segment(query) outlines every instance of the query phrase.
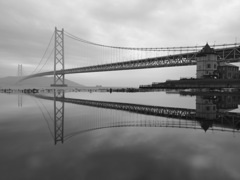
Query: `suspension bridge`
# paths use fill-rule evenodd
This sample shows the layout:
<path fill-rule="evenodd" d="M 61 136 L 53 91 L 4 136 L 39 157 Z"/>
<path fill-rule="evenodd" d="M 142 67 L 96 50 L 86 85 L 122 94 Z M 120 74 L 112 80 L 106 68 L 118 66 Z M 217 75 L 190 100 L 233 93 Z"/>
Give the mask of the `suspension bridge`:
<path fill-rule="evenodd" d="M 105 45 L 85 40 L 65 31 L 55 28 L 49 43 L 41 60 L 31 74 L 22 78 L 24 80 L 36 77 L 53 75 L 54 79 L 53 86 L 66 86 L 65 81 L 65 74 L 87 73 L 92 72 L 114 71 L 138 69 L 157 68 L 164 67 L 183 66 L 196 65 L 197 63 L 196 57 L 199 52 L 204 46 L 195 46 L 173 47 L 153 47 L 149 48 L 143 47 L 126 47 Z M 232 62 L 240 62 L 240 43 L 233 43 L 231 44 L 223 44 L 213 45 L 219 61 Z M 85 64 L 91 62 L 96 64 L 74 68 L 65 68 L 65 37 L 78 42 L 79 50 L 78 48 L 79 54 L 77 58 L 79 63 Z M 42 72 L 52 57 L 52 54 L 54 54 L 53 69 L 55 70 Z M 54 40 L 54 46 L 51 51 L 50 46 Z"/>
<path fill-rule="evenodd" d="M 64 98 L 64 91 L 59 90 L 59 91 L 54 90 L 54 97 L 47 96 L 38 94 L 32 95 L 37 98 L 54 101 L 54 119 L 50 117 L 54 122 L 54 133 L 51 132 L 56 145 L 58 142 L 62 142 L 76 135 L 92 131 L 109 128 L 124 127 L 162 127 L 173 128 L 198 129 L 204 129 L 205 131 L 208 129 L 214 131 L 239 133 L 240 125 L 240 114 L 231 112 L 216 112 L 216 118 L 212 119 L 203 118 L 201 113 L 194 109 L 181 108 L 158 106 L 152 106 L 136 104 L 114 102 L 98 101 L 86 100 L 82 99 Z M 75 105 L 90 106 L 96 108 L 100 108 L 116 110 L 121 111 L 126 111 L 138 114 L 148 115 L 158 117 L 166 117 L 166 120 L 158 119 L 152 119 L 150 118 L 142 120 L 136 120 L 128 119 L 117 120 L 112 119 L 111 121 L 101 120 L 96 120 L 96 122 L 83 122 L 81 126 L 81 130 L 71 133 L 64 135 L 64 111 L 65 113 L 64 103 L 70 103 Z M 43 114 L 47 123 L 46 117 L 48 116 Z M 59 99 L 59 93 L 62 94 Z M 43 110 L 40 111 L 43 113 Z"/>

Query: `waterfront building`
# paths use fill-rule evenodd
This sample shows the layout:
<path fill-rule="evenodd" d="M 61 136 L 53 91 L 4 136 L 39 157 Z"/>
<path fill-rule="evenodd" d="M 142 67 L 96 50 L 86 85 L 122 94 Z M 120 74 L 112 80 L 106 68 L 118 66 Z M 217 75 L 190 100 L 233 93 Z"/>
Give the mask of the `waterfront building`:
<path fill-rule="evenodd" d="M 198 79 L 203 78 L 207 78 L 212 76 L 213 78 L 216 75 L 217 71 L 218 64 L 217 63 L 217 55 L 214 49 L 209 47 L 208 42 L 203 48 L 197 55 L 197 77 Z"/>
<path fill-rule="evenodd" d="M 218 67 L 217 70 L 218 68 L 219 79 L 239 79 L 239 67 L 228 63 L 222 62 L 221 62 Z"/>

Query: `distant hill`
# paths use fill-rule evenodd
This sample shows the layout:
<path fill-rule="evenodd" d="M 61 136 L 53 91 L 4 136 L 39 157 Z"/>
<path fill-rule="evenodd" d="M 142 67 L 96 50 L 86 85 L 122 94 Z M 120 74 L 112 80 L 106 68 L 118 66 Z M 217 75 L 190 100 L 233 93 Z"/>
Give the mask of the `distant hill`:
<path fill-rule="evenodd" d="M 10 76 L 8 77 L 0 78 L 0 88 L 16 86 L 25 87 L 49 87 L 52 83 L 53 85 L 53 77 L 40 77 L 24 80 L 26 81 L 18 82 L 21 78 L 14 76 Z M 70 87 L 85 87 L 82 85 L 69 80 L 65 79 L 65 83 Z"/>

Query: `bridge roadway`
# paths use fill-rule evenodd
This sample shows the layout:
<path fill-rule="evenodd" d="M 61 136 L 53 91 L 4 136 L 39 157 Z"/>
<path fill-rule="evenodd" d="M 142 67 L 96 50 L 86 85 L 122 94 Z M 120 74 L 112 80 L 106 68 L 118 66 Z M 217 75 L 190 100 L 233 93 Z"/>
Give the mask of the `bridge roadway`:
<path fill-rule="evenodd" d="M 39 95 L 34 95 L 34 98 L 35 97 L 48 100 L 54 100 L 62 102 L 72 103 L 73 104 L 89 106 L 96 107 L 111 109 L 127 111 L 143 114 L 157 116 L 173 118 L 182 119 L 193 121 L 197 121 L 201 123 L 206 124 L 206 121 L 209 126 L 213 126 L 217 128 L 225 128 L 229 129 L 224 131 L 234 131 L 239 130 L 240 126 L 240 114 L 238 113 L 224 113 L 218 112 L 217 114 L 217 118 L 214 120 L 209 120 L 201 119 L 196 116 L 196 110 L 192 109 L 180 108 L 165 107 L 134 104 L 126 103 L 109 102 L 103 101 L 96 101 L 79 99 L 65 98 L 56 98 L 47 96 Z M 124 125 L 130 126 L 132 122 L 128 123 Z M 139 126 L 139 121 L 138 123 L 134 123 Z M 117 124 L 120 125 L 122 124 Z"/>
<path fill-rule="evenodd" d="M 64 74 L 85 73 L 93 72 L 112 71 L 126 70 L 139 69 L 155 68 L 166 67 L 181 66 L 196 65 L 196 57 L 198 52 L 191 52 L 187 53 L 177 54 L 171 55 L 158 57 L 136 60 L 113 63 L 98 65 L 83 67 L 69 69 L 61 70 L 56 71 L 56 74 Z M 233 62 L 239 62 L 240 60 L 240 46 L 233 46 L 235 47 L 231 47 L 216 49 L 215 50 L 218 56 L 218 60 L 220 61 Z M 52 75 L 54 74 L 54 71 L 48 71 L 50 72 L 46 72 L 34 74 L 27 76 L 22 79 L 23 80 L 36 77 Z"/>

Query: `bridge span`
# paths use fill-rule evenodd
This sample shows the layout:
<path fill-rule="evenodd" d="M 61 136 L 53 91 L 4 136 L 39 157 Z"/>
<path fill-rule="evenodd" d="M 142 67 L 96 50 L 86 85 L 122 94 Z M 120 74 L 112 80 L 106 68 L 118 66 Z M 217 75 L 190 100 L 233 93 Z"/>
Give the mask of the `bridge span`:
<path fill-rule="evenodd" d="M 34 74 L 25 77 L 21 80 L 25 80 L 31 78 L 43 76 L 56 75 L 74 74 L 78 73 L 101 72 L 106 71 L 110 71 L 131 70 L 138 69 L 159 68 L 164 67 L 183 66 L 196 65 L 197 63 L 196 57 L 197 57 L 198 52 L 191 52 L 187 53 L 181 53 L 177 54 L 158 57 L 149 58 L 136 60 L 118 62 L 114 63 L 108 63 L 106 64 L 89 66 L 76 68 L 66 69 L 45 72 Z M 233 63 L 236 62 L 240 62 L 240 48 L 239 44 L 236 44 L 230 47 L 228 45 L 226 48 L 222 47 L 223 48 L 216 48 L 215 50 L 218 57 L 218 61 L 221 62 L 221 61 Z"/>

